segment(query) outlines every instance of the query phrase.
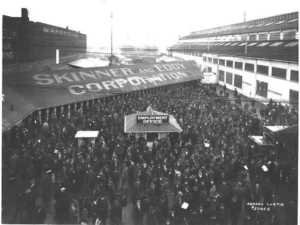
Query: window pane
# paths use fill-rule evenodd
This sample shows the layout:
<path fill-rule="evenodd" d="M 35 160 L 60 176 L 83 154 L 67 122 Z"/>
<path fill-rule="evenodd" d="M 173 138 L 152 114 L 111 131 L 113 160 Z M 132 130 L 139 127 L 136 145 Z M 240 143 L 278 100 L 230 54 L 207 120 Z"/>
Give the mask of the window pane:
<path fill-rule="evenodd" d="M 281 78 L 286 79 L 286 75 L 287 71 L 286 69 L 276 68 L 277 67 L 272 67 L 272 75 L 273 77 L 277 77 Z"/>
<path fill-rule="evenodd" d="M 207 61 L 207 57 L 203 56 L 203 61 L 207 62 L 205 61 Z"/>
<path fill-rule="evenodd" d="M 219 65 L 225 65 L 225 60 L 221 59 L 219 59 Z"/>
<path fill-rule="evenodd" d="M 218 59 L 217 58 L 213 58 L 213 62 L 214 64 L 218 64 Z"/>
<path fill-rule="evenodd" d="M 256 41 L 256 34 L 250 34 L 249 37 L 249 41 Z"/>
<path fill-rule="evenodd" d="M 298 73 L 300 72 L 293 70 L 291 70 L 291 78 L 289 78 L 293 81 L 299 82 L 299 77 Z"/>
<path fill-rule="evenodd" d="M 235 74 L 234 81 L 234 86 L 242 89 L 242 76 L 238 75 Z"/>
<path fill-rule="evenodd" d="M 257 73 L 268 75 L 268 71 L 270 69 L 266 66 L 261 65 L 257 65 Z"/>
<path fill-rule="evenodd" d="M 212 68 L 210 67 L 208 67 L 208 72 L 212 72 Z"/>
<path fill-rule="evenodd" d="M 257 85 L 256 94 L 262 97 L 263 97 L 267 98 L 268 88 L 268 83 L 257 81 Z"/>
<path fill-rule="evenodd" d="M 260 41 L 269 39 L 268 38 L 268 34 L 266 33 L 262 34 L 259 34 L 258 37 L 259 39 L 258 40 Z"/>
<path fill-rule="evenodd" d="M 232 76 L 233 77 L 232 73 L 226 72 L 226 83 L 230 84 L 231 86 L 232 84 L 232 78 L 233 80 Z"/>
<path fill-rule="evenodd" d="M 212 62 L 212 58 L 210 57 L 208 57 L 208 62 L 212 63 L 210 62 Z"/>
<path fill-rule="evenodd" d="M 279 31 L 277 32 L 270 33 L 270 40 L 280 40 L 280 32 Z"/>
<path fill-rule="evenodd" d="M 299 93 L 300 92 L 296 91 L 290 89 L 290 104 L 294 106 L 296 108 L 298 108 L 299 94 Z"/>
<path fill-rule="evenodd" d="M 223 82 L 224 82 L 224 71 L 220 70 L 219 71 L 219 80 Z"/>
<path fill-rule="evenodd" d="M 243 63 L 241 62 L 235 62 L 235 68 L 240 69 L 242 70 L 243 68 Z"/>
<path fill-rule="evenodd" d="M 255 72 L 254 71 L 254 64 L 245 63 L 245 71 Z"/>
<path fill-rule="evenodd" d="M 296 31 L 283 31 L 283 40 L 289 40 L 297 38 L 296 37 Z"/>
<path fill-rule="evenodd" d="M 227 60 L 226 62 L 226 66 L 229 67 L 233 67 L 233 61 Z"/>

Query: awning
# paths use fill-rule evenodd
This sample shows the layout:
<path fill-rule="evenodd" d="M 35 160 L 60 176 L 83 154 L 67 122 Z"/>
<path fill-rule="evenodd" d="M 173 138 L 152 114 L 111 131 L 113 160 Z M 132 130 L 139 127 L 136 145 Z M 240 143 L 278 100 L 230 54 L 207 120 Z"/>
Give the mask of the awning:
<path fill-rule="evenodd" d="M 52 71 L 41 71 L 26 73 L 3 74 L 3 92 L 5 102 L 2 102 L 2 131 L 4 131 L 37 109 L 41 109 L 94 99 L 124 93 L 173 84 L 202 79 L 203 77 L 195 61 L 184 61 L 180 62 L 176 62 L 159 64 L 127 65 L 107 67 L 99 67 Z M 13 110 L 10 108 L 13 104 Z"/>
<path fill-rule="evenodd" d="M 182 132 L 182 130 L 180 126 L 177 122 L 173 115 L 171 115 L 153 110 L 148 110 L 143 112 L 142 112 L 125 116 L 124 123 L 124 132 L 127 133 L 149 133 L 178 132 Z M 169 123 L 167 124 L 137 124 L 137 116 L 155 116 L 158 115 L 169 115 Z"/>
<path fill-rule="evenodd" d="M 266 139 L 262 136 L 248 136 L 249 138 L 259 145 L 264 146 L 273 146 L 274 144 L 270 141 Z"/>
<path fill-rule="evenodd" d="M 99 131 L 77 131 L 76 136 L 75 134 L 75 138 L 94 138 L 98 137 Z"/>
<path fill-rule="evenodd" d="M 69 65 L 75 68 L 83 68 L 100 67 L 104 67 L 109 65 L 109 61 L 102 60 L 97 58 L 86 58 L 82 59 L 78 59 L 67 63 Z"/>
<path fill-rule="evenodd" d="M 269 133 L 274 136 L 277 135 L 283 134 L 287 134 L 298 133 L 298 123 L 297 125 L 289 126 L 267 126 L 263 127 L 263 131 Z"/>

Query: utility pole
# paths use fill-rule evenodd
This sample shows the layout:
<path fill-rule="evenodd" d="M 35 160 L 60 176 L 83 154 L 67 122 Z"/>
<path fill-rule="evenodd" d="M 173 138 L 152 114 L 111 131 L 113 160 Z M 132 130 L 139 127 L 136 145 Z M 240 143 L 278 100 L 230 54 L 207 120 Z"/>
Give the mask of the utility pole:
<path fill-rule="evenodd" d="M 244 22 L 246 22 L 246 12 L 244 12 Z"/>
<path fill-rule="evenodd" d="M 112 67 L 113 57 L 113 13 L 111 13 L 111 58 L 110 63 Z"/>

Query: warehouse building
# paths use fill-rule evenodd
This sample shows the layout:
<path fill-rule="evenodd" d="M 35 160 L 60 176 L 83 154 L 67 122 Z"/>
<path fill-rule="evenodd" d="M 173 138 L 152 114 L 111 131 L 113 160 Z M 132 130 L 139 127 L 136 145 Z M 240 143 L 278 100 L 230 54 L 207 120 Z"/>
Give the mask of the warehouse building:
<path fill-rule="evenodd" d="M 57 56 L 61 60 L 73 59 L 81 55 L 86 53 L 87 45 L 86 35 L 79 32 L 80 31 L 69 30 L 68 27 L 64 28 L 38 22 L 33 22 L 29 20 L 28 11 L 26 8 L 22 8 L 22 17 L 15 17 L 3 16 L 3 36 L 3 69 L 4 73 L 9 72 L 18 72 L 36 70 L 41 69 L 47 65 L 55 64 Z"/>
<path fill-rule="evenodd" d="M 227 88 L 233 90 L 236 88 L 238 92 L 247 97 L 254 97 L 262 102 L 266 102 L 271 98 L 275 101 L 291 104 L 298 107 L 299 82 L 298 67 L 298 12 L 285 14 L 221 27 L 193 32 L 189 35 L 179 39 L 177 44 L 168 48 L 169 55 L 187 60 L 195 60 L 201 68 L 202 71 L 215 73 L 219 77 L 218 82 L 221 86 L 225 84 Z"/>

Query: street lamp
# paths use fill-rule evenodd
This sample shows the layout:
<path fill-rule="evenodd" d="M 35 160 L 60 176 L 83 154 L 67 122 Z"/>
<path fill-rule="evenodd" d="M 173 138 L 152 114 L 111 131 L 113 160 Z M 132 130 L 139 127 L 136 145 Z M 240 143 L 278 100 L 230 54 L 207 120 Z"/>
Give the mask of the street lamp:
<path fill-rule="evenodd" d="M 112 29 L 113 25 L 113 13 L 111 13 L 111 53 L 110 66 L 112 66 L 113 56 L 113 27 Z"/>

